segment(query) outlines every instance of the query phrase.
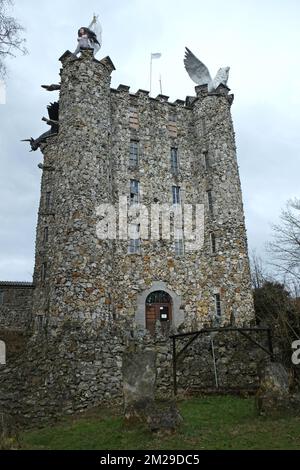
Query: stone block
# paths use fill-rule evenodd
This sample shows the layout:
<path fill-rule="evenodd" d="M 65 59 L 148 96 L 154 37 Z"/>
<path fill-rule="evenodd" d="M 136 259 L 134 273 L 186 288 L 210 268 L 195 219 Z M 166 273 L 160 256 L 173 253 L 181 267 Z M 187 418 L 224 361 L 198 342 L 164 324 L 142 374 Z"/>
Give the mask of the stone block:
<path fill-rule="evenodd" d="M 256 396 L 255 404 L 257 412 L 262 415 L 271 416 L 285 415 L 300 416 L 300 393 L 291 393 L 289 385 L 290 383 L 290 375 L 286 368 L 281 363 L 270 363 L 265 365 L 260 372 L 260 386 Z"/>
<path fill-rule="evenodd" d="M 145 409 L 147 408 L 148 404 L 153 402 L 155 395 L 156 373 L 156 355 L 155 351 L 150 351 L 134 350 L 124 352 L 122 368 L 123 378 L 124 407 L 125 419 L 129 421 L 133 419 L 143 419 Z"/>

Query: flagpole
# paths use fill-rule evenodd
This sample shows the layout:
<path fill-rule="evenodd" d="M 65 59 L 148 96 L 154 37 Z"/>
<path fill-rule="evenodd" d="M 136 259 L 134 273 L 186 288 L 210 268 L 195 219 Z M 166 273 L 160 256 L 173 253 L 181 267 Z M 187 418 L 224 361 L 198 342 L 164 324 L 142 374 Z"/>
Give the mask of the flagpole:
<path fill-rule="evenodd" d="M 162 84 L 161 73 L 160 75 L 160 80 L 159 78 L 160 88 L 160 92 L 162 95 Z"/>
<path fill-rule="evenodd" d="M 152 88 L 152 62 L 153 58 L 157 59 L 161 57 L 161 53 L 151 53 L 150 58 L 150 87 L 149 96 L 151 96 Z"/>

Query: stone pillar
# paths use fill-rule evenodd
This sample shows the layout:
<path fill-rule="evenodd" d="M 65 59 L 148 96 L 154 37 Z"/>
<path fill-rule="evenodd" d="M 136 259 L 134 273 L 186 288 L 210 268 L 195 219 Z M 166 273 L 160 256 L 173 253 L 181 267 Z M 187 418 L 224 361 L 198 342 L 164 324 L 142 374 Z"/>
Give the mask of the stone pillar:
<path fill-rule="evenodd" d="M 228 88 L 222 85 L 215 93 L 207 93 L 207 86 L 196 87 L 197 98 L 192 104 L 196 142 L 196 164 L 197 170 L 194 175 L 196 187 L 205 206 L 205 252 L 210 254 L 210 268 L 205 275 L 208 288 L 202 298 L 205 303 L 205 295 L 210 297 L 210 303 L 214 304 L 214 295 L 220 294 L 222 315 L 220 321 L 221 325 L 234 318 L 237 324 L 248 323 L 254 317 L 253 301 L 252 297 L 245 225 L 240 181 L 236 153 L 236 149 L 233 125 L 230 110 L 234 95 L 228 95 Z M 211 235 L 215 238 L 215 252 L 212 254 Z M 215 308 L 213 304 L 209 311 L 214 312 Z"/>
<path fill-rule="evenodd" d="M 292 380 L 291 372 L 286 369 L 281 363 L 271 362 L 263 365 L 260 371 L 260 385 L 255 398 L 255 404 L 257 412 L 262 415 L 271 416 L 289 415 L 296 416 L 300 416 L 300 393 L 291 393 L 290 388 L 290 384 L 292 384 Z"/>
<path fill-rule="evenodd" d="M 124 409 L 125 418 L 128 422 L 138 420 L 142 420 L 149 406 L 153 404 L 155 397 L 156 371 L 156 353 L 151 350 L 145 351 L 132 348 L 123 353 L 123 363 L 122 367 L 123 377 Z"/>
<path fill-rule="evenodd" d="M 157 372 L 156 365 L 156 359 L 157 353 L 153 350 L 140 348 L 139 345 L 132 343 L 123 354 L 123 362 L 122 366 L 123 378 L 124 408 L 125 424 L 135 424 L 140 421 L 148 425 L 150 431 L 164 431 L 171 432 L 175 431 L 182 421 L 182 418 L 177 408 L 175 400 L 165 399 L 159 401 L 155 400 L 156 376 Z"/>

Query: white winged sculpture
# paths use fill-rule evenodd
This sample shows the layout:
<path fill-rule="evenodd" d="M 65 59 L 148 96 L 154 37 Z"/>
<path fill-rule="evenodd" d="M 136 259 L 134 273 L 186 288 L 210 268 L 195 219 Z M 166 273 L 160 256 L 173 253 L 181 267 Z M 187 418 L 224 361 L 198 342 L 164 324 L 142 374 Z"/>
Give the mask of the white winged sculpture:
<path fill-rule="evenodd" d="M 88 27 L 81 27 L 78 31 L 78 44 L 76 49 L 74 53 L 76 55 L 84 49 L 88 48 L 92 48 L 95 56 L 100 49 L 102 44 L 102 28 L 97 16 L 94 14 L 92 21 Z"/>
<path fill-rule="evenodd" d="M 226 85 L 228 80 L 229 73 L 230 67 L 220 68 L 217 73 L 216 77 L 212 80 L 208 69 L 190 50 L 186 47 L 184 62 L 185 67 L 191 79 L 198 85 L 208 85 L 208 92 L 215 91 L 220 84 Z"/>
<path fill-rule="evenodd" d="M 96 54 L 100 49 L 102 45 L 102 27 L 97 15 L 93 14 L 93 19 L 90 25 L 89 24 L 89 29 L 94 33 L 97 39 L 97 42 L 93 45 L 94 49 L 94 54 Z"/>

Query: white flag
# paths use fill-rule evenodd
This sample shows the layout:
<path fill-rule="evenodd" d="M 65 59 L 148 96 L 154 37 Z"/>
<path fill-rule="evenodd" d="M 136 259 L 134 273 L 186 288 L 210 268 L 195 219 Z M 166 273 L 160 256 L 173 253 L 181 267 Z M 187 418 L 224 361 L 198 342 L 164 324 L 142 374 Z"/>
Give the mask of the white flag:
<path fill-rule="evenodd" d="M 151 53 L 151 59 L 159 59 L 160 58 L 162 54 L 160 53 Z"/>

